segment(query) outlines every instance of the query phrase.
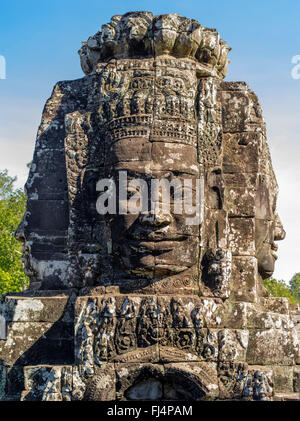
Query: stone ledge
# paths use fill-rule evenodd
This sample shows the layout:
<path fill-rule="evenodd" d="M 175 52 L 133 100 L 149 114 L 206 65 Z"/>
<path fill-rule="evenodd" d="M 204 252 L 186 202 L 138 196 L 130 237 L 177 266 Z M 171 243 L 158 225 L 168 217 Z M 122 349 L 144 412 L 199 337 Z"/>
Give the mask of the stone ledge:
<path fill-rule="evenodd" d="M 289 393 L 285 394 L 283 393 L 279 393 L 281 394 L 277 394 L 273 397 L 273 401 L 300 401 L 300 394 L 298 393 Z"/>

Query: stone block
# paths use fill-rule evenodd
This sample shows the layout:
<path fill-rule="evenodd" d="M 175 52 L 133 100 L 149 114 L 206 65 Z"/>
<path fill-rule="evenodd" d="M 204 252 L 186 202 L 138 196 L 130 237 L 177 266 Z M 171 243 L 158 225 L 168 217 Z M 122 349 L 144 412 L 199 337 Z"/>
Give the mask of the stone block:
<path fill-rule="evenodd" d="M 224 146 L 223 159 L 223 169 L 224 173 L 251 173 L 256 174 L 259 172 L 260 158 L 260 150 L 262 143 L 262 135 L 259 133 L 248 133 L 243 132 L 235 134 L 224 134 L 223 142 Z"/>
<path fill-rule="evenodd" d="M 52 230 L 63 231 L 68 229 L 69 221 L 68 202 L 61 200 L 30 200 L 27 204 L 28 216 L 29 214 L 27 221 L 33 231 L 36 230 L 42 230 L 47 231 Z"/>
<path fill-rule="evenodd" d="M 252 366 L 248 365 L 248 372 L 244 381 L 244 386 L 242 396 L 242 400 L 251 401 L 271 401 L 273 396 L 274 392 L 273 372 L 271 368 L 263 366 Z"/>
<path fill-rule="evenodd" d="M 145 399 L 150 398 L 153 400 L 161 398 L 162 389 L 160 380 L 164 374 L 164 366 L 157 364 L 144 364 L 134 363 L 128 364 L 120 363 L 115 365 L 116 375 L 116 396 L 118 400 L 125 400 L 128 398 L 136 399 L 141 397 Z M 137 385 L 137 387 L 132 387 L 132 385 Z M 150 388 L 148 382 L 150 379 Z"/>
<path fill-rule="evenodd" d="M 190 389 L 190 385 L 187 383 L 186 387 L 189 391 L 191 395 L 190 399 L 199 400 L 201 397 L 205 399 L 210 400 L 217 398 L 219 393 L 219 389 L 217 375 L 217 364 L 212 362 L 202 362 L 198 363 L 189 362 L 185 362 L 181 363 L 173 363 L 164 365 L 166 377 L 171 375 L 178 379 L 179 387 L 181 378 L 181 383 L 184 387 L 185 384 L 183 376 L 198 385 L 200 390 L 200 395 L 198 389 L 197 393 L 196 390 Z M 195 397 L 195 391 L 197 394 Z"/>
<path fill-rule="evenodd" d="M 239 362 L 218 362 L 218 371 L 219 393 L 219 399 L 225 400 L 230 399 L 230 400 L 234 399 L 241 400 L 243 396 L 245 381 L 248 374 L 248 364 Z"/>
<path fill-rule="evenodd" d="M 290 307 L 288 298 L 280 297 L 275 297 L 269 296 L 271 297 L 264 298 L 264 305 L 267 310 L 271 312 L 284 314 L 288 315 L 289 313 L 289 307 Z"/>
<path fill-rule="evenodd" d="M 93 374 L 88 376 L 84 376 L 80 374 L 80 370 L 77 366 L 73 368 L 73 379 L 72 400 L 104 401 L 112 401 L 116 399 L 116 374 L 114 364 L 104 364 L 100 367 L 94 366 Z"/>
<path fill-rule="evenodd" d="M 1 360 L 0 361 L 0 400 L 1 402 L 4 398 L 6 392 L 7 378 L 7 366 L 5 362 Z"/>
<path fill-rule="evenodd" d="M 36 297 L 19 297 L 12 295 L 8 295 L 0 304 L 0 311 L 8 322 L 56 322 L 59 320 L 63 322 L 73 323 L 73 298 L 68 296 Z"/>
<path fill-rule="evenodd" d="M 0 310 L 0 340 L 6 340 L 7 333 L 6 324 L 6 320 L 2 312 L 1 311 L 1 307 Z"/>
<path fill-rule="evenodd" d="M 293 324 L 289 317 L 289 316 L 277 313 L 265 312 L 257 310 L 256 311 L 248 313 L 248 317 L 247 326 L 250 329 L 271 329 L 282 330 L 282 331 L 291 329 L 293 326 Z"/>
<path fill-rule="evenodd" d="M 10 366 L 14 364 L 21 365 L 39 364 L 50 363 L 69 363 L 73 358 L 73 325 L 63 324 L 56 325 L 52 323 L 40 322 L 11 322 L 8 326 L 8 333 L 6 341 L 1 341 L 0 346 L 0 359 L 4 359 Z"/>
<path fill-rule="evenodd" d="M 294 392 L 293 383 L 293 376 L 294 370 L 292 366 L 271 366 L 270 369 L 271 369 L 273 373 L 274 391 L 275 394 L 280 393 L 292 393 Z"/>
<path fill-rule="evenodd" d="M 237 172 L 239 173 L 225 173 L 224 172 L 223 177 L 225 184 L 228 188 L 235 188 L 233 189 L 245 188 L 243 189 L 249 188 L 252 190 L 256 189 L 257 185 L 258 175 L 254 173 L 243 173 Z"/>
<path fill-rule="evenodd" d="M 293 365 L 295 357 L 295 346 L 292 339 L 291 331 L 271 328 L 267 330 L 249 330 L 249 342 L 246 361 L 250 364 L 271 365 L 282 365 L 284 366 Z"/>
<path fill-rule="evenodd" d="M 247 119 L 247 111 L 249 107 L 249 100 L 246 90 L 242 91 L 226 91 L 221 91 L 222 108 L 222 112 L 223 128 L 224 132 L 234 133 L 235 132 L 242 132 L 245 130 L 245 126 Z"/>
<path fill-rule="evenodd" d="M 21 397 L 22 392 L 25 390 L 24 367 L 23 365 L 15 365 L 11 367 L 7 367 L 7 380 L 6 393 L 5 400 L 9 399 L 10 400 L 14 400 L 19 401 Z"/>
<path fill-rule="evenodd" d="M 22 394 L 21 400 L 26 401 L 70 401 L 71 399 L 73 374 L 72 376 L 72 366 L 35 366 L 31 367 L 29 366 L 24 368 L 25 390 Z"/>
<path fill-rule="evenodd" d="M 219 348 L 219 354 L 218 359 L 223 362 L 230 361 L 245 361 L 248 344 L 249 332 L 248 330 L 227 329 L 223 329 L 218 332 Z"/>
<path fill-rule="evenodd" d="M 295 393 L 299 393 L 300 395 L 300 366 L 295 366 L 293 370 L 293 388 Z"/>
<path fill-rule="evenodd" d="M 231 286 L 231 290 L 235 301 L 246 302 L 250 302 L 255 303 L 257 300 L 257 279 L 258 275 L 257 268 L 257 261 L 255 257 L 251 256 L 232 256 L 232 264 L 231 281 L 230 279 Z"/>
<path fill-rule="evenodd" d="M 230 230 L 228 238 L 229 246 L 231 250 L 233 256 L 255 256 L 255 245 L 254 240 L 255 224 L 253 218 L 229 218 L 229 224 Z"/>
<path fill-rule="evenodd" d="M 255 198 L 256 190 L 252 188 L 248 187 L 244 188 L 245 187 L 226 187 L 224 193 L 224 207 L 228 213 L 229 217 L 255 217 Z"/>
<path fill-rule="evenodd" d="M 248 325 L 248 320 L 249 314 L 256 312 L 256 309 L 254 304 L 247 302 L 236 302 L 228 305 L 226 327 L 234 329 L 246 329 Z"/>
<path fill-rule="evenodd" d="M 274 395 L 273 400 L 274 401 L 286 402 L 299 401 L 299 393 L 279 393 Z"/>

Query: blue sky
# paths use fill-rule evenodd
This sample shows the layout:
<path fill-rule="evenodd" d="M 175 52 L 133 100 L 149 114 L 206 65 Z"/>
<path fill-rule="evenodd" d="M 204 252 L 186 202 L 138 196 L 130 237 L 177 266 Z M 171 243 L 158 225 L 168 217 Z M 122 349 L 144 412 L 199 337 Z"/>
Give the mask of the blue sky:
<path fill-rule="evenodd" d="M 216 28 L 227 43 L 231 46 L 229 71 L 226 80 L 245 80 L 259 97 L 267 124 L 267 131 L 273 162 L 280 188 L 278 209 L 287 232 L 287 238 L 279 244 L 279 256 L 275 276 L 287 280 L 296 272 L 300 272 L 300 231 L 299 227 L 300 203 L 300 117 L 300 79 L 295 80 L 291 78 L 292 57 L 300 54 L 300 0 L 266 0 L 243 2 L 239 0 L 130 1 L 62 0 L 12 0 L 1 4 L 0 25 L 0 55 L 5 56 L 7 78 L 0 81 L 0 168 L 8 168 L 11 175 L 18 175 L 19 185 L 23 185 L 27 175 L 26 163 L 32 159 L 35 137 L 45 100 L 50 96 L 53 86 L 58 80 L 75 79 L 83 76 L 77 52 L 82 42 L 100 29 L 102 24 L 108 22 L 111 16 L 135 10 L 146 10 L 158 14 L 175 12 L 197 20 L 204 26 Z"/>

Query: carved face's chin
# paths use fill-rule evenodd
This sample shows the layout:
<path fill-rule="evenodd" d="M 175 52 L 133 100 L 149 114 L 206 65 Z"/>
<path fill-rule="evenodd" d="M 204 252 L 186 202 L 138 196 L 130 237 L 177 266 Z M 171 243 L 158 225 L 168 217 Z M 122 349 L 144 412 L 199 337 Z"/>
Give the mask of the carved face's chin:
<path fill-rule="evenodd" d="M 121 265 L 125 270 L 129 274 L 136 276 L 146 277 L 161 276 L 174 275 L 182 272 L 188 269 L 193 265 L 192 263 L 183 265 L 177 264 L 177 266 L 175 260 L 174 263 L 169 263 L 166 261 L 161 262 L 157 261 L 153 255 L 149 254 L 147 255 L 138 255 L 121 257 Z M 162 258 L 163 254 L 159 256 Z"/>
<path fill-rule="evenodd" d="M 29 277 L 31 277 L 33 276 L 35 272 L 33 267 L 32 266 L 32 261 L 30 249 L 25 242 L 22 247 L 22 261 L 25 275 Z"/>
<path fill-rule="evenodd" d="M 182 246 L 184 249 L 184 241 L 165 240 L 167 241 L 132 241 L 121 246 L 118 253 L 120 259 L 121 267 L 129 274 L 140 277 L 156 277 L 174 275 L 185 271 L 191 267 L 196 263 L 194 253 L 185 253 L 184 258 L 183 257 Z M 190 248 L 189 243 L 185 248 L 185 250 Z M 116 250 L 119 249 L 117 245 Z"/>
<path fill-rule="evenodd" d="M 190 267 L 188 266 L 179 266 L 171 264 L 170 265 L 166 264 L 159 264 L 159 263 L 155 265 L 155 274 L 158 275 L 164 275 L 177 274 L 182 272 L 188 269 Z"/>
<path fill-rule="evenodd" d="M 265 279 L 273 275 L 276 257 L 270 251 L 267 253 L 260 253 L 258 256 L 258 270 L 263 279 Z"/>
<path fill-rule="evenodd" d="M 149 264 L 146 263 L 137 265 L 134 267 L 128 264 L 125 259 L 122 259 L 125 267 L 126 272 L 130 273 L 131 275 L 146 276 L 151 276 L 156 275 L 161 276 L 166 275 L 177 274 L 189 269 L 190 266 L 180 266 L 173 264 L 161 264 L 157 263 Z"/>

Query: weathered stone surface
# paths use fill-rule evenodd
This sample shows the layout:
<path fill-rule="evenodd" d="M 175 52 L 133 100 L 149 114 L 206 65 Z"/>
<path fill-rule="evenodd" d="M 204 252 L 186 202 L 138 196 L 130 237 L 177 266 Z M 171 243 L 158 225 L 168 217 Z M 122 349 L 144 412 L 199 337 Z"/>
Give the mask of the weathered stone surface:
<path fill-rule="evenodd" d="M 58 320 L 64 322 L 72 323 L 74 318 L 72 304 L 74 297 L 61 297 L 57 296 L 53 297 L 37 297 L 27 298 L 10 296 L 6 296 L 4 301 L 0 305 L 0 311 L 5 318 L 6 322 L 57 322 Z"/>
<path fill-rule="evenodd" d="M 143 361 L 156 361 L 160 358 L 166 361 L 171 361 L 200 360 L 216 361 L 218 357 L 218 329 L 210 329 L 220 327 L 225 324 L 224 313 L 224 307 L 221 301 L 217 299 L 207 299 L 183 296 L 175 298 L 167 296 L 154 297 L 126 296 L 119 295 L 114 297 L 107 296 L 87 297 L 81 297 L 77 299 L 75 307 L 76 318 L 75 333 L 75 352 L 77 364 L 92 368 L 96 364 L 100 364 L 110 359 L 121 362 L 138 360 Z"/>
<path fill-rule="evenodd" d="M 255 256 L 255 245 L 254 241 L 255 225 L 253 218 L 240 218 L 230 218 L 229 223 L 230 229 L 229 238 L 229 242 L 231 250 L 233 256 Z"/>
<path fill-rule="evenodd" d="M 79 366 L 73 368 L 73 379 L 72 400 L 81 400 L 104 401 L 116 400 L 116 373 L 114 364 L 104 364 L 99 367 L 95 367 L 89 374 L 83 367 Z"/>
<path fill-rule="evenodd" d="M 7 368 L 6 364 L 2 361 L 0 361 L 0 402 L 5 396 L 7 379 Z"/>
<path fill-rule="evenodd" d="M 218 366 L 218 374 L 220 393 L 220 397 L 223 399 L 238 400 L 250 400 L 267 401 L 272 400 L 274 385 L 272 369 L 264 366 L 250 366 L 246 363 L 231 362 L 225 363 L 221 362 Z"/>
<path fill-rule="evenodd" d="M 276 329 L 272 328 L 267 330 L 250 330 L 249 337 L 249 342 L 247 354 L 247 361 L 249 364 L 284 365 L 293 365 L 294 363 L 297 350 L 296 345 L 293 341 L 292 331 L 288 330 Z"/>
<path fill-rule="evenodd" d="M 293 328 L 293 322 L 289 316 L 290 315 L 278 313 L 262 311 L 261 306 L 250 303 L 244 302 L 235 302 L 228 310 L 228 319 L 227 324 L 233 327 L 239 328 L 256 329 L 268 329 L 289 330 Z"/>
<path fill-rule="evenodd" d="M 219 399 L 240 399 L 243 395 L 244 390 L 247 376 L 248 372 L 248 367 L 247 363 L 234 362 L 220 362 L 218 365 Z"/>
<path fill-rule="evenodd" d="M 0 355 L 9 364 L 17 364 L 21 365 L 36 364 L 45 364 L 49 362 L 55 364 L 72 363 L 74 359 L 73 352 L 73 339 L 55 339 L 44 337 L 42 336 L 49 328 L 49 326 L 39 326 L 35 328 L 31 327 L 28 333 L 28 337 L 24 335 L 25 329 L 23 330 L 21 336 L 10 336 L 0 350 Z"/>
<path fill-rule="evenodd" d="M 199 400 L 204 398 L 209 399 L 215 398 L 218 394 L 216 365 L 212 363 L 174 363 L 165 365 L 151 364 L 147 364 L 141 365 L 137 364 L 121 365 L 117 365 L 117 398 L 121 400 L 163 400 L 167 399 L 172 400 L 185 399 Z"/>
<path fill-rule="evenodd" d="M 243 400 L 250 400 L 267 401 L 272 400 L 273 392 L 273 375 L 272 371 L 266 367 L 262 366 L 249 366 L 248 373 L 246 379 L 242 396 L 243 396 Z"/>
<path fill-rule="evenodd" d="M 7 332 L 6 324 L 6 320 L 3 314 L 0 314 L 0 340 L 6 340 Z"/>
<path fill-rule="evenodd" d="M 200 386 L 200 390 L 205 393 L 205 399 L 215 399 L 218 395 L 218 390 L 217 373 L 216 364 L 207 362 L 194 363 L 188 362 L 190 363 L 174 363 L 165 365 L 165 370 L 166 374 L 172 374 L 179 378 L 184 373 L 185 376 L 191 379 Z M 200 395 L 197 400 L 202 398 L 200 393 Z"/>
<path fill-rule="evenodd" d="M 264 299 L 264 305 L 268 311 L 275 312 L 273 313 L 289 314 L 289 309 L 290 307 L 288 298 L 280 297 L 268 297 Z"/>
<path fill-rule="evenodd" d="M 72 367 L 64 366 L 65 367 L 53 366 L 35 366 L 33 367 L 27 367 L 24 369 L 25 385 L 25 391 L 23 392 L 21 400 L 26 401 L 71 401 L 72 381 Z"/>
<path fill-rule="evenodd" d="M 226 325 L 236 329 L 246 329 L 247 327 L 248 319 L 248 315 L 256 311 L 255 305 L 251 303 L 245 302 L 235 302 L 229 305 L 228 308 L 227 317 L 227 321 Z"/>
<path fill-rule="evenodd" d="M 269 368 L 272 370 L 273 374 L 274 389 L 276 390 L 276 393 L 293 393 L 294 391 L 294 382 L 293 384 L 294 376 L 294 370 L 292 366 L 273 366 Z"/>
<path fill-rule="evenodd" d="M 296 392 L 300 393 L 300 367 L 298 366 L 296 366 L 293 371 L 293 384 L 294 392 Z"/>
<path fill-rule="evenodd" d="M 248 314 L 248 318 L 247 327 L 250 329 L 275 329 L 280 330 L 287 331 L 293 327 L 293 323 L 289 316 L 276 313 L 264 312 L 257 310 L 255 312 Z"/>
<path fill-rule="evenodd" d="M 224 329 L 219 331 L 218 337 L 219 341 L 219 361 L 245 361 L 248 344 L 249 331 L 245 330 L 238 330 Z"/>
<path fill-rule="evenodd" d="M 229 48 L 214 29 L 205 28 L 196 21 L 176 14 L 154 16 L 149 12 L 132 12 L 115 16 L 78 50 L 85 77 L 72 81 L 58 82 L 44 108 L 26 188 L 27 210 L 15 236 L 24 243 L 24 268 L 31 281 L 29 289 L 19 294 L 7 294 L 0 300 L 0 313 L 4 321 L 0 336 L 0 400 L 213 400 L 269 400 L 299 389 L 296 363 L 300 361 L 298 330 L 299 309 L 293 309 L 285 299 L 269 297 L 262 281 L 273 274 L 278 240 L 284 239 L 285 233 L 276 210 L 278 187 L 272 166 L 261 107 L 256 96 L 244 82 L 223 82 L 227 69 Z"/>
<path fill-rule="evenodd" d="M 299 393 L 286 393 L 288 394 L 283 393 L 279 393 L 275 395 L 274 396 L 273 400 L 276 401 L 299 401 Z"/>
<path fill-rule="evenodd" d="M 257 267 L 257 261 L 254 257 L 250 256 L 233 256 L 232 261 L 231 290 L 234 296 L 235 301 L 248 302 L 256 303 L 257 299 L 258 292 L 257 289 L 257 280 L 258 276 Z"/>
<path fill-rule="evenodd" d="M 24 390 L 25 390 L 24 367 L 23 365 L 15 365 L 11 367 L 7 366 L 6 388 L 5 391 L 5 400 L 8 400 L 19 401 Z"/>

